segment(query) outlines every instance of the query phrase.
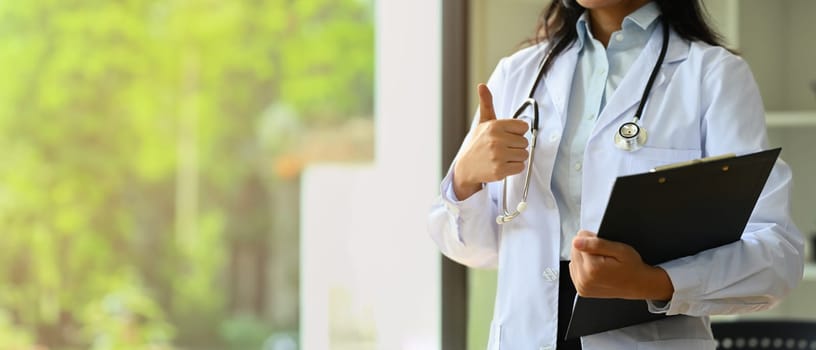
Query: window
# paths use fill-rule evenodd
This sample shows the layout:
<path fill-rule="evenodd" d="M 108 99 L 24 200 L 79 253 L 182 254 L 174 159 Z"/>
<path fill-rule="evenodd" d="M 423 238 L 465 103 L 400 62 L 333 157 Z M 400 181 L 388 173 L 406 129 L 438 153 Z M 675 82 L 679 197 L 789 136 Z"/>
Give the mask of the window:
<path fill-rule="evenodd" d="M 295 349 L 299 340 L 300 202 L 304 168 L 316 162 L 369 162 L 373 159 L 374 29 L 372 0 L 226 1 L 143 0 L 108 2 L 82 0 L 66 2 L 0 2 L 2 79 L 0 86 L 0 148 L 4 153 L 0 175 L 0 218 L 4 224 L 0 248 L 0 348 L 97 349 L 185 348 L 208 349 Z"/>

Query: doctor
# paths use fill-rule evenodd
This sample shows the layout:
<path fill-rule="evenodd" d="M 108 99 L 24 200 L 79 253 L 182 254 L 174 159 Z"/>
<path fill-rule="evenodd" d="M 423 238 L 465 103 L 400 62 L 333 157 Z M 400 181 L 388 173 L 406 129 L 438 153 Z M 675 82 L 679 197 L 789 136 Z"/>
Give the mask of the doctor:
<path fill-rule="evenodd" d="M 645 265 L 631 246 L 595 238 L 615 177 L 647 171 L 655 166 L 713 155 L 759 151 L 768 147 L 762 101 L 748 64 L 718 44 L 718 37 L 705 23 L 699 0 L 555 0 L 544 10 L 539 26 L 542 40 L 500 61 L 487 84 L 478 86 L 481 110 L 441 186 L 441 196 L 429 214 L 430 234 L 444 255 L 473 268 L 498 268 L 498 286 L 488 349 L 714 349 L 708 315 L 758 311 L 772 307 L 800 281 L 803 268 L 803 239 L 789 217 L 790 168 L 781 160 L 776 164 L 740 241 L 656 266 Z M 643 300 L 652 312 L 680 316 L 562 342 L 575 291 L 582 296 Z M 501 183 L 507 177 L 506 194 Z M 537 123 L 532 109 L 539 111 Z"/>

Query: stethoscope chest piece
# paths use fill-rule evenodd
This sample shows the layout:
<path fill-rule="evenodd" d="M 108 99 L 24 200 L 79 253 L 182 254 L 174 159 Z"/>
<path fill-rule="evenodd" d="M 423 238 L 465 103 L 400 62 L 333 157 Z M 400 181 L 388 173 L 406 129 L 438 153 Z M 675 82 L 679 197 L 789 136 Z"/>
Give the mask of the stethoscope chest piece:
<path fill-rule="evenodd" d="M 614 136 L 615 145 L 620 149 L 627 151 L 635 151 L 640 149 L 647 141 L 647 133 L 645 129 L 640 127 L 635 119 L 635 121 L 629 122 L 622 124 Z"/>

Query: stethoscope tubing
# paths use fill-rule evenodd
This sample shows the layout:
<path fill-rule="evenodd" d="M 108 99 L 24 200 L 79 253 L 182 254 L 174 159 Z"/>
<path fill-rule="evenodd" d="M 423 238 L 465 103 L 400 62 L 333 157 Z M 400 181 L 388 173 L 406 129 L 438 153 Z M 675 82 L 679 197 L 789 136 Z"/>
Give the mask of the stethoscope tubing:
<path fill-rule="evenodd" d="M 521 200 L 515 209 L 511 212 L 507 207 L 507 177 L 503 178 L 502 203 L 502 214 L 496 217 L 497 224 L 507 223 L 520 215 L 527 207 L 527 201 L 537 139 L 537 135 L 539 128 L 539 116 L 538 105 L 534 97 L 537 88 L 543 78 L 553 50 L 549 49 L 542 61 L 535 80 L 530 90 L 528 97 L 511 117 L 516 120 L 527 108 L 533 108 L 533 119 L 530 127 L 532 138 L 527 164 L 527 170 L 525 174 Z M 646 141 L 646 131 L 639 125 L 642 118 L 642 113 L 667 52 L 670 34 L 668 23 L 662 23 L 663 31 L 663 40 L 658 59 L 651 73 L 642 95 L 639 105 L 632 122 L 624 123 L 615 134 L 615 143 L 617 147 L 627 151 L 634 151 L 640 148 L 640 145 Z M 632 134 L 624 134 L 624 128 L 628 124 L 636 131 Z"/>

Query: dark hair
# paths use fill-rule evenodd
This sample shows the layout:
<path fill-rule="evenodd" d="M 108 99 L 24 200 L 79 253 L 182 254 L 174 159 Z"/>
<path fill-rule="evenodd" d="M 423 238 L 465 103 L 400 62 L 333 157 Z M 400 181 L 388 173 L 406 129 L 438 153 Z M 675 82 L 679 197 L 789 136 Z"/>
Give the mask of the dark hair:
<path fill-rule="evenodd" d="M 554 0 L 542 12 L 539 19 L 535 37 L 527 43 L 534 45 L 548 39 L 553 44 L 545 71 L 549 69 L 553 60 L 577 40 L 576 23 L 585 9 L 577 3 L 577 0 Z M 690 41 L 701 41 L 716 46 L 723 46 L 722 37 L 711 28 L 706 21 L 706 14 L 705 9 L 699 0 L 651 0 L 657 4 L 662 14 L 662 20 L 681 37 Z"/>

